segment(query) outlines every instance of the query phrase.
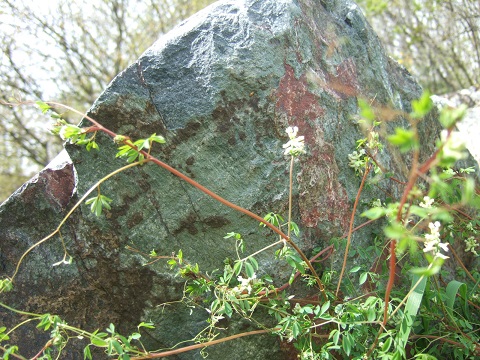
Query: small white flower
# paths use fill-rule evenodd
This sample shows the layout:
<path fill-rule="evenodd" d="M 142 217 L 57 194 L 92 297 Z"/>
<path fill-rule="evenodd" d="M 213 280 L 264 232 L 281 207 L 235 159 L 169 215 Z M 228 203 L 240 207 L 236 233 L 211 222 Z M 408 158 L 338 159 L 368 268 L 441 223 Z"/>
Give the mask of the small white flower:
<path fill-rule="evenodd" d="M 466 225 L 466 229 L 470 231 L 471 231 L 476 234 L 478 232 L 473 228 L 473 224 L 470 222 Z"/>
<path fill-rule="evenodd" d="M 285 130 L 288 135 L 290 140 L 285 144 L 283 146 L 284 150 L 285 148 L 284 155 L 286 155 L 297 156 L 306 152 L 304 148 L 305 144 L 304 143 L 304 136 L 297 136 L 298 131 L 298 127 L 294 126 L 296 127 L 289 127 Z"/>
<path fill-rule="evenodd" d="M 295 127 L 289 127 L 286 129 L 286 133 L 287 133 L 290 139 L 294 139 L 297 135 L 298 131 L 298 127 L 294 126 Z"/>
<path fill-rule="evenodd" d="M 477 253 L 475 248 L 479 245 L 478 244 L 476 240 L 473 236 L 470 237 L 464 240 L 464 241 L 466 245 L 465 251 L 467 252 L 471 252 L 476 256 L 478 256 L 478 253 Z"/>
<path fill-rule="evenodd" d="M 372 207 L 382 207 L 383 205 L 380 199 L 377 198 L 376 200 L 372 201 Z"/>
<path fill-rule="evenodd" d="M 436 221 L 435 223 L 429 223 L 430 234 L 425 234 L 424 237 L 425 239 L 423 252 L 430 252 L 437 258 L 447 259 L 448 257 L 440 252 L 442 250 L 448 253 L 448 243 L 442 243 L 440 240 L 440 226 L 441 226 L 440 222 Z"/>
<path fill-rule="evenodd" d="M 350 167 L 354 168 L 356 172 L 359 171 L 357 172 L 363 173 L 363 169 L 365 165 L 364 154 L 365 156 L 366 152 L 365 149 L 360 149 L 359 152 L 355 151 L 350 154 L 348 154 L 349 164 Z"/>
<path fill-rule="evenodd" d="M 425 208 L 432 208 L 433 202 L 434 204 L 434 199 L 429 198 L 431 197 L 425 196 L 424 195 L 423 202 L 420 202 L 419 206 Z"/>
<path fill-rule="evenodd" d="M 440 258 L 445 260 L 449 258 L 449 257 L 439 252 L 435 254 L 436 259 L 437 258 Z"/>
<path fill-rule="evenodd" d="M 449 251 L 448 247 L 448 243 L 440 243 L 442 242 L 438 243 L 438 247 L 441 248 L 444 252 L 448 252 Z"/>
<path fill-rule="evenodd" d="M 241 277 L 243 276 L 238 276 L 237 279 L 240 283 L 235 289 L 234 287 L 234 292 L 238 293 L 239 294 L 243 293 L 245 290 L 249 294 L 250 294 L 252 290 L 252 286 L 256 281 L 256 274 L 255 273 L 251 276 L 253 277 L 245 278 Z"/>

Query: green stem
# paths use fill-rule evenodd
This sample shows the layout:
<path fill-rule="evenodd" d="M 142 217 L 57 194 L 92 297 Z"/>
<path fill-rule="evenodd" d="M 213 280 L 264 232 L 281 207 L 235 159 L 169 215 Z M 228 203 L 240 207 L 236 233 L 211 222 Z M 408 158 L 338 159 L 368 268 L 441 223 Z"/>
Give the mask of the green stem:
<path fill-rule="evenodd" d="M 250 258 L 268 249 L 284 242 L 284 240 L 280 240 L 261 249 L 257 251 L 252 254 L 251 254 L 246 257 L 239 260 L 240 261 L 242 262 L 245 261 Z"/>
<path fill-rule="evenodd" d="M 12 353 L 8 355 L 11 356 L 15 358 L 23 360 L 27 360 L 28 359 L 20 355 L 13 353 Z M 9 350 L 2 346 L 0 346 L 0 350 L 4 352 L 4 354 L 8 352 Z"/>
<path fill-rule="evenodd" d="M 5 304 L 0 302 L 0 306 L 11 311 L 20 315 L 23 315 L 37 317 L 39 318 L 43 315 L 32 313 L 27 312 L 19 310 L 18 310 L 9 306 Z"/>
<path fill-rule="evenodd" d="M 289 175 L 289 197 L 288 199 L 289 203 L 287 227 L 287 234 L 290 239 L 291 230 L 291 226 L 292 208 L 292 198 L 293 178 L 293 177 L 294 156 L 291 156 L 290 168 Z"/>

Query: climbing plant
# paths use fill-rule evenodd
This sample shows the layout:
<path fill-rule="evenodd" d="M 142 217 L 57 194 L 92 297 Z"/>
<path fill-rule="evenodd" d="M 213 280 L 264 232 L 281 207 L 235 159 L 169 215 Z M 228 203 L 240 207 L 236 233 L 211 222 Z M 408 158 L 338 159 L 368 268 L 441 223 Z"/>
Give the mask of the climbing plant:
<path fill-rule="evenodd" d="M 429 93 L 425 94 L 412 103 L 412 113 L 401 115 L 410 121 L 410 128 L 398 128 L 386 137 L 381 136 L 375 109 L 365 101 L 358 101 L 361 118 L 358 122 L 367 135 L 352 145 L 349 163 L 361 180 L 351 214 L 349 230 L 344 239 L 332 239 L 332 243 L 309 259 L 294 241 L 302 229 L 292 221 L 292 191 L 296 160 L 309 154 L 302 137 L 294 124 L 286 129 L 288 140 L 283 147 L 284 156 L 289 163 L 288 214 L 269 213 L 261 216 L 226 200 L 154 156 L 156 147 L 166 142 L 162 136 L 153 134 L 147 138 L 134 140 L 123 134 L 116 134 L 87 115 L 90 126 L 81 127 L 67 123 L 60 114 L 59 108 L 76 111 L 58 103 L 37 102 L 38 107 L 56 119 L 53 132 L 72 144 L 85 147 L 87 151 L 101 151 L 95 135 L 99 132 L 109 135 L 118 146 L 116 157 L 125 159 L 126 165 L 98 180 L 67 213 L 55 230 L 28 249 L 18 261 L 13 274 L 0 280 L 0 293 L 8 293 L 15 285 L 15 279 L 30 251 L 56 236 L 62 239 L 61 230 L 70 215 L 85 203 L 97 217 L 116 205 L 101 189 L 101 185 L 126 169 L 153 164 L 161 167 L 223 204 L 250 217 L 277 235 L 277 240 L 260 250 L 250 253 L 241 229 L 225 234 L 224 240 L 234 242 L 235 252 L 216 273 L 189 261 L 181 249 L 173 249 L 171 254 L 146 253 L 129 246 L 128 250 L 145 256 L 147 266 L 158 261 L 165 261 L 173 272 L 185 280 L 181 301 L 188 305 L 193 303 L 207 311 L 206 327 L 192 340 L 193 344 L 166 350 L 146 350 L 142 344 L 142 329 L 156 327 L 152 322 L 141 322 L 134 334 L 121 335 L 114 324 L 92 332 L 71 326 L 56 314 L 35 314 L 0 303 L 5 310 L 15 312 L 24 319 L 12 328 L 0 327 L 0 347 L 4 359 L 15 358 L 24 359 L 17 345 L 9 342 L 11 334 L 28 322 L 36 322 L 38 331 L 50 332 L 50 338 L 33 359 L 59 358 L 74 337 L 85 341 L 84 359 L 92 359 L 92 348 L 102 348 L 109 357 L 121 359 L 148 359 L 165 357 L 230 341 L 246 336 L 270 333 L 295 346 L 300 359 L 442 359 L 446 358 L 473 359 L 480 356 L 480 325 L 479 270 L 465 267 L 457 252 L 459 246 L 472 255 L 478 256 L 480 198 L 473 167 L 459 168 L 454 165 L 466 156 L 454 125 L 464 116 L 465 108 L 442 110 L 439 120 L 444 129 L 433 154 L 421 163 L 417 125 L 432 109 Z M 357 209 L 364 187 L 371 178 L 386 177 L 403 185 L 401 197 L 383 202 L 378 199 L 369 199 L 370 209 L 357 215 Z M 378 157 L 385 147 L 382 138 L 413 158 L 407 182 L 400 181 L 382 165 Z M 382 222 L 383 232 L 370 241 L 372 248 L 354 250 L 364 263 L 371 263 L 372 253 L 378 258 L 371 267 L 350 266 L 352 258 L 351 241 L 353 232 L 375 221 Z M 265 273 L 258 255 L 273 249 L 272 256 L 289 265 L 292 274 L 285 284 L 275 284 L 270 273 Z M 259 329 L 217 339 L 222 330 L 218 322 L 235 315 L 251 320 Z M 328 258 L 333 251 L 344 253 L 342 269 L 330 267 L 318 275 L 315 264 Z M 300 298 L 290 286 L 296 282 L 304 284 L 309 299 Z M 63 244 L 64 256 L 55 266 L 69 266 L 73 259 Z M 448 258 L 455 258 L 461 270 L 456 272 L 442 266 Z M 271 315 L 272 323 L 266 323 L 255 316 L 259 308 Z M 366 221 L 354 229 L 354 220 L 360 216 Z M 408 281 L 397 282 L 398 272 Z"/>

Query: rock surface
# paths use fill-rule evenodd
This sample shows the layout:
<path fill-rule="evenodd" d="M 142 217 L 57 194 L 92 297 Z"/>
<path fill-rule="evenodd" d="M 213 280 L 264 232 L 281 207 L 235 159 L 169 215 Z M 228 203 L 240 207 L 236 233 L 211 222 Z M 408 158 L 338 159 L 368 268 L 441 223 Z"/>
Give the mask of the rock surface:
<path fill-rule="evenodd" d="M 379 105 L 409 112 L 410 101 L 421 94 L 421 89 L 408 72 L 385 55 L 376 36 L 355 4 L 351 1 L 277 0 L 235 0 L 216 3 L 191 18 L 163 37 L 112 82 L 91 108 L 89 114 L 105 126 L 134 139 L 155 133 L 164 135 L 168 143 L 153 148 L 154 154 L 230 201 L 261 215 L 270 211 L 285 214 L 288 202 L 288 162 L 282 154 L 286 126 L 297 125 L 305 137 L 308 153 L 295 165 L 294 219 L 303 231 L 297 242 L 309 256 L 315 247 L 327 247 L 331 238 L 341 236 L 346 232 L 351 209 L 360 181 L 348 164 L 347 155 L 355 149 L 355 141 L 364 136 L 354 120 L 359 112 L 357 101 L 360 97 Z M 32 251 L 21 266 L 13 292 L 2 296 L 2 301 L 24 311 L 58 313 L 70 323 L 91 330 L 113 323 L 124 333 L 133 332 L 140 321 L 154 321 L 157 327 L 143 333 L 142 340 L 148 349 L 166 348 L 193 337 L 206 326 L 206 312 L 199 308 L 189 309 L 175 302 L 164 308 L 157 305 L 181 299 L 183 284 L 161 261 L 146 267 L 144 257 L 125 246 L 147 253 L 154 249 L 159 254 L 168 255 L 181 249 L 186 259 L 205 270 L 222 269 L 224 257 L 234 257 L 234 242 L 223 238 L 227 232 L 241 232 L 247 243 L 247 251 L 252 252 L 275 241 L 277 237 L 260 229 L 257 222 L 224 206 L 162 169 L 151 164 L 119 174 L 100 187 L 102 193 L 113 199 L 112 210 L 97 220 L 84 205 L 68 221 L 61 234 L 75 262 L 69 266 L 51 266 L 63 258 L 62 242 L 56 237 Z M 76 170 L 76 177 L 71 163 L 46 169 L 6 201 L 0 208 L 0 271 L 10 276 L 23 252 L 55 228 L 69 207 L 98 179 L 123 165 L 124 161 L 114 157 L 116 150 L 111 139 L 99 135 L 100 152 L 86 152 L 71 146 L 66 147 Z M 243 359 L 288 358 L 275 337 L 255 336 L 208 348 L 211 359 Z M 20 343 L 23 354 L 34 353 L 46 339 L 25 325 L 12 336 L 12 343 Z M 409 161 L 387 147 L 379 157 L 383 165 L 402 179 L 407 175 Z M 432 152 L 439 129 L 436 120 L 428 118 L 421 128 L 423 155 Z M 383 182 L 381 191 L 373 187 L 364 193 L 365 199 L 385 198 L 385 193 L 396 194 L 399 190 L 394 182 Z M 275 273 L 280 283 L 289 271 L 270 261 L 270 254 L 259 258 L 263 269 Z M 365 246 L 374 228 L 365 229 L 355 233 L 353 241 L 358 246 Z M 226 335 L 254 328 L 250 323 L 230 321 Z M 71 359 L 81 359 L 82 341 L 75 340 L 78 346 L 67 356 Z M 5 324 L 10 325 L 19 319 L 1 309 Z M 201 354 L 192 351 L 172 358 L 197 359 Z M 343 255 L 337 254 L 330 260 L 335 264 Z M 399 122 L 387 122 L 389 131 Z"/>

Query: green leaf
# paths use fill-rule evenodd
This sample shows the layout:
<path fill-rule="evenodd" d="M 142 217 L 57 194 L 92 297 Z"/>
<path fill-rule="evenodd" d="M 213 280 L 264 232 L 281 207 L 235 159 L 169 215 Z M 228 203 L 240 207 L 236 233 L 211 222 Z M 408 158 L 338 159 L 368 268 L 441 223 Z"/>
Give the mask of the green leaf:
<path fill-rule="evenodd" d="M 442 266 L 434 266 L 436 265 L 429 267 L 414 268 L 410 269 L 410 272 L 413 274 L 420 276 L 429 277 L 434 275 L 440 271 L 441 267 Z"/>
<path fill-rule="evenodd" d="M 136 327 L 139 329 L 143 327 L 150 329 L 154 329 L 155 328 L 154 323 L 150 322 L 142 322 Z"/>
<path fill-rule="evenodd" d="M 396 146 L 399 148 L 400 152 L 404 153 L 409 151 L 413 149 L 418 149 L 418 143 L 416 137 L 415 130 L 409 130 L 402 128 L 395 128 L 395 134 L 387 137 L 387 139 L 391 144 Z"/>
<path fill-rule="evenodd" d="M 360 266 L 357 266 L 353 268 L 348 272 L 350 273 L 354 273 L 358 272 L 361 268 Z"/>
<path fill-rule="evenodd" d="M 468 303 L 467 298 L 467 288 L 466 284 L 455 280 L 449 282 L 446 288 L 446 308 L 449 313 L 453 318 L 453 309 L 456 297 L 458 292 L 461 297 L 463 305 L 464 314 L 467 315 L 467 307 Z"/>
<path fill-rule="evenodd" d="M 7 360 L 11 359 L 9 355 L 13 354 L 18 351 L 18 346 L 9 346 L 7 349 L 2 349 L 3 353 L 4 351 L 2 359 Z"/>
<path fill-rule="evenodd" d="M 92 360 L 92 355 L 90 349 L 90 345 L 87 345 L 84 349 L 83 351 L 84 355 L 84 360 L 86 359 L 91 360 Z"/>
<path fill-rule="evenodd" d="M 470 204 L 475 197 L 475 182 L 473 178 L 466 178 L 465 180 L 463 189 L 462 194 L 462 199 L 461 201 L 463 205 Z"/>
<path fill-rule="evenodd" d="M 367 311 L 367 321 L 372 322 L 376 319 L 376 312 L 374 307 L 369 307 Z"/>
<path fill-rule="evenodd" d="M 364 272 L 366 273 L 362 273 L 359 278 L 359 285 L 363 285 L 366 281 L 368 276 L 368 272 Z"/>
<path fill-rule="evenodd" d="M 245 269 L 246 275 L 250 278 L 252 278 L 255 273 L 255 271 L 253 267 L 250 263 L 246 262 L 245 263 Z"/>
<path fill-rule="evenodd" d="M 228 302 L 225 302 L 224 305 L 224 313 L 229 317 L 231 317 L 233 313 L 233 310 L 231 306 Z"/>
<path fill-rule="evenodd" d="M 426 92 L 425 90 L 420 99 L 412 101 L 412 107 L 413 111 L 410 114 L 411 117 L 417 119 L 422 118 L 430 112 L 433 107 L 433 103 L 431 99 L 430 98 L 431 94 L 427 91 Z"/>
<path fill-rule="evenodd" d="M 401 349 L 405 349 L 411 331 L 413 326 L 414 321 L 416 317 L 421 304 L 425 288 L 427 282 L 427 278 L 423 277 L 418 284 L 409 297 L 405 306 L 405 309 L 398 333 L 396 338 L 397 350 Z M 420 280 L 420 276 L 413 276 L 412 283 L 412 287 Z"/>
<path fill-rule="evenodd" d="M 11 280 L 9 279 L 2 279 L 4 280 L 0 280 L 0 292 L 8 292 L 12 290 L 13 288 L 13 284 Z"/>
<path fill-rule="evenodd" d="M 101 332 L 99 334 L 97 329 L 90 337 L 90 341 L 92 345 L 94 345 L 98 347 L 107 347 L 108 345 L 107 341 L 106 341 L 101 338 L 104 338 L 108 336 L 108 334 L 106 333 Z"/>
<path fill-rule="evenodd" d="M 233 232 L 230 232 L 226 234 L 227 235 L 222 238 L 226 239 L 229 238 L 233 238 L 237 240 L 241 239 L 241 234 Z"/>
<path fill-rule="evenodd" d="M 409 208 L 410 213 L 414 215 L 416 215 L 421 218 L 425 218 L 434 210 L 426 208 L 425 208 L 415 205 L 411 205 Z"/>
<path fill-rule="evenodd" d="M 130 340 L 137 340 L 141 338 L 141 334 L 139 333 L 132 333 L 129 337 Z"/>
<path fill-rule="evenodd" d="M 6 329 L 6 327 L 0 327 L 0 342 L 3 341 L 9 340 L 10 339 L 8 335 L 4 333 Z"/>
<path fill-rule="evenodd" d="M 382 350 L 383 352 L 387 352 L 389 349 L 391 345 L 392 341 L 392 337 L 388 337 L 386 341 L 385 339 L 384 345 L 383 343 Z"/>
<path fill-rule="evenodd" d="M 330 301 L 328 301 L 324 303 L 321 308 L 319 313 L 315 315 L 317 315 L 319 318 L 322 315 L 329 309 L 330 305 Z"/>
<path fill-rule="evenodd" d="M 249 260 L 251 264 L 255 271 L 259 269 L 258 263 L 254 257 L 251 257 L 247 260 Z"/>
<path fill-rule="evenodd" d="M 111 340 L 111 343 L 118 355 L 119 354 L 123 354 L 124 352 L 124 351 L 120 343 L 116 340 Z"/>
<path fill-rule="evenodd" d="M 373 124 L 374 121 L 376 116 L 371 106 L 363 99 L 359 98 L 358 101 L 358 107 L 359 105 L 361 111 L 360 112 L 361 117 L 369 121 L 370 124 Z"/>
<path fill-rule="evenodd" d="M 36 104 L 44 114 L 50 110 L 52 108 L 49 105 L 42 101 L 36 101 Z"/>
<path fill-rule="evenodd" d="M 292 232 L 293 230 L 294 235 L 297 236 L 299 235 L 300 231 L 298 225 L 294 222 L 290 222 L 290 228 Z"/>
<path fill-rule="evenodd" d="M 392 223 L 385 227 L 384 230 L 385 235 L 389 238 L 399 240 L 410 237 L 410 234 L 408 230 L 403 226 L 397 222 L 392 222 Z"/>
<path fill-rule="evenodd" d="M 89 151 L 92 149 L 94 149 L 99 150 L 99 146 L 98 145 L 95 141 L 91 140 L 89 140 L 86 146 L 86 150 Z"/>
<path fill-rule="evenodd" d="M 362 217 L 366 217 L 372 220 L 378 219 L 386 214 L 386 209 L 381 207 L 375 207 L 366 211 L 361 214 Z"/>
<path fill-rule="evenodd" d="M 47 313 L 42 315 L 40 323 L 36 326 L 36 327 L 45 331 L 49 329 L 51 327 L 52 323 L 51 315 Z"/>
<path fill-rule="evenodd" d="M 101 215 L 103 207 L 110 211 L 111 208 L 110 203 L 113 200 L 101 194 L 96 197 L 92 198 L 86 200 L 85 204 L 90 205 L 91 212 L 95 214 L 98 218 Z"/>
<path fill-rule="evenodd" d="M 269 212 L 264 218 L 264 220 L 268 222 L 277 227 L 280 227 L 281 223 L 285 222 L 284 221 L 283 217 L 279 215 L 272 212 Z M 265 224 L 261 223 L 260 224 L 260 225 L 265 226 Z"/>
<path fill-rule="evenodd" d="M 156 133 L 152 134 L 149 138 L 149 141 L 154 142 L 161 143 L 165 143 L 165 140 L 163 136 L 156 135 Z"/>
<path fill-rule="evenodd" d="M 236 276 L 240 275 L 241 271 L 242 271 L 243 263 L 244 262 L 240 261 L 237 260 L 234 265 L 233 270 L 233 271 Z"/>
<path fill-rule="evenodd" d="M 342 338 L 342 347 L 347 356 L 349 356 L 351 352 L 352 346 L 354 343 L 354 341 L 350 333 L 347 332 L 346 334 L 345 332 Z"/>

